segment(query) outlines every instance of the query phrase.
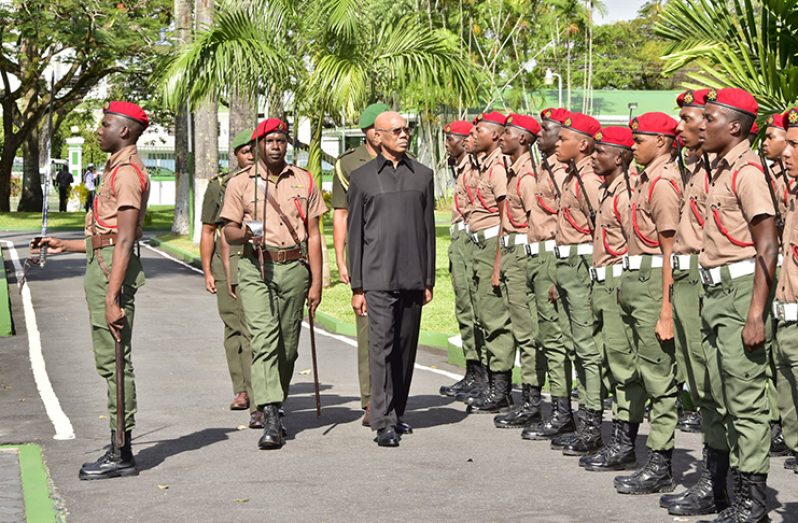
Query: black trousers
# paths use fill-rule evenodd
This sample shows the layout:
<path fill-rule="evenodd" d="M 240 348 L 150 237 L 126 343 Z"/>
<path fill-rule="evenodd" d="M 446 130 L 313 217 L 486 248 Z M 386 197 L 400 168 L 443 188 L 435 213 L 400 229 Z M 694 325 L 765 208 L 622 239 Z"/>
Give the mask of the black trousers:
<path fill-rule="evenodd" d="M 417 351 L 421 316 L 424 294 L 423 290 L 402 291 L 365 291 L 368 315 L 371 386 L 370 419 L 372 430 L 378 430 L 398 423 L 399 419 L 405 412 Z"/>
<path fill-rule="evenodd" d="M 65 212 L 67 209 L 67 196 L 69 187 L 63 188 L 59 187 L 59 212 Z"/>

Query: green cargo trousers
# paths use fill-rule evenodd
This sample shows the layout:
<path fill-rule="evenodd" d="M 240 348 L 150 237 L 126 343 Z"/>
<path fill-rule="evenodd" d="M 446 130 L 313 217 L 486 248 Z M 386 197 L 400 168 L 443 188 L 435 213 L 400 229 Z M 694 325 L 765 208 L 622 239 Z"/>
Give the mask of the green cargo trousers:
<path fill-rule="evenodd" d="M 515 343 L 509 355 L 503 355 L 501 359 L 511 361 L 511 366 L 504 370 L 511 370 L 515 360 L 516 346 L 519 353 L 521 372 L 521 383 L 530 385 L 537 388 L 542 387 L 545 381 L 546 368 L 544 356 L 538 341 L 538 325 L 534 295 L 529 286 L 528 266 L 525 245 L 518 245 L 510 247 L 502 247 L 501 271 L 500 276 L 504 292 L 507 297 L 510 318 L 511 330 Z"/>
<path fill-rule="evenodd" d="M 486 239 L 472 245 L 473 261 L 473 275 L 475 294 L 475 311 L 476 317 L 483 334 L 488 366 L 492 372 L 502 372 L 513 369 L 514 361 L 512 357 L 514 340 L 510 328 L 510 318 L 507 297 L 502 286 L 494 287 L 491 282 L 491 276 L 494 264 L 498 238 Z"/>
<path fill-rule="evenodd" d="M 538 354 L 538 360 L 547 372 L 550 394 L 556 397 L 569 397 L 572 384 L 572 365 L 567 353 L 563 339 L 563 334 L 559 321 L 558 303 L 552 303 L 549 299 L 549 289 L 554 285 L 555 275 L 554 253 L 544 252 L 527 257 L 527 270 L 529 278 L 529 287 L 533 295 L 530 307 L 537 322 L 537 346 L 542 349 L 542 354 Z"/>
<path fill-rule="evenodd" d="M 794 452 L 798 452 L 798 413 L 795 408 L 798 403 L 798 323 L 779 321 L 777 331 L 777 342 L 774 348 L 774 361 L 777 374 L 778 396 L 779 409 L 781 413 L 783 433 L 787 447 Z"/>
<path fill-rule="evenodd" d="M 217 306 L 220 317 L 224 325 L 224 339 L 223 343 L 234 394 L 245 392 L 251 399 L 253 393 L 251 385 L 251 370 L 252 354 L 241 299 L 236 299 L 229 295 L 227 288 L 227 283 L 225 279 L 216 279 L 217 289 Z M 250 400 L 250 411 L 256 410 L 255 402 Z"/>
<path fill-rule="evenodd" d="M 310 274 L 307 265 L 299 261 L 284 263 L 265 262 L 265 282 L 261 277 L 258 261 L 251 248 L 247 247 L 239 263 L 239 291 L 249 331 L 252 351 L 252 385 L 255 404 L 259 408 L 267 404 L 280 404 L 286 399 L 298 352 L 298 346 L 304 309 L 310 282 Z"/>
<path fill-rule="evenodd" d="M 702 329 L 705 343 L 716 351 L 720 370 L 720 397 L 725 402 L 726 414 L 724 419 L 731 456 L 730 464 L 745 473 L 767 474 L 769 468 L 770 432 L 768 423 L 770 418 L 767 384 L 768 353 L 767 346 L 749 353 L 744 350 L 741 337 L 750 306 L 754 275 L 748 275 L 732 280 L 727 267 L 721 267 L 721 284 L 703 287 L 705 294 L 702 311 Z M 765 309 L 765 328 L 770 329 L 770 304 Z"/>
<path fill-rule="evenodd" d="M 635 354 L 638 373 L 642 387 L 629 396 L 630 411 L 635 413 L 643 411 L 647 398 L 650 402 L 650 430 L 647 441 L 648 448 L 652 450 L 666 450 L 674 448 L 677 417 L 677 391 L 675 375 L 675 349 L 673 340 L 661 343 L 656 336 L 656 324 L 659 318 L 663 298 L 662 291 L 662 269 L 651 267 L 651 256 L 644 256 L 641 268 L 635 271 L 625 270 L 622 275 L 619 293 L 619 302 L 621 309 L 621 316 L 631 346 Z"/>
<path fill-rule="evenodd" d="M 449 271 L 455 298 L 455 314 L 459 329 L 465 361 L 481 361 L 477 348 L 474 306 L 472 300 L 471 289 L 472 269 L 471 250 L 469 245 L 471 241 L 464 231 L 454 231 L 451 236 L 451 242 L 448 250 L 449 262 Z"/>
<path fill-rule="evenodd" d="M 698 255 L 691 255 L 689 268 L 673 269 L 674 280 L 671 298 L 674 322 L 674 336 L 676 352 L 677 367 L 681 368 L 684 379 L 688 385 L 692 401 L 702 415 L 702 427 L 704 435 L 704 441 L 709 447 L 717 450 L 728 451 L 728 444 L 724 425 L 725 407 L 715 399 L 723 396 L 713 394 L 712 383 L 720 383 L 720 371 L 716 354 L 704 347 L 701 329 L 701 304 L 703 293 L 698 267 Z M 715 356 L 708 358 L 709 353 Z"/>
<path fill-rule="evenodd" d="M 84 281 L 84 289 L 90 318 L 92 344 L 97 372 L 107 383 L 107 406 L 110 429 L 116 430 L 117 407 L 116 400 L 115 341 L 108 327 L 105 317 L 105 299 L 107 291 L 108 281 L 98 261 L 98 256 L 102 257 L 107 269 L 111 272 L 114 246 L 108 246 L 92 252 L 90 237 L 86 239 L 87 263 Z M 121 306 L 125 313 L 125 324 L 121 334 L 122 346 L 124 355 L 125 429 L 130 431 L 135 425 L 135 417 L 137 406 L 134 370 L 131 355 L 132 330 L 134 321 L 135 306 L 134 299 L 137 289 L 144 284 L 145 278 L 140 259 L 132 253 L 124 279 L 122 291 Z"/>
<path fill-rule="evenodd" d="M 589 257 L 572 253 L 569 257 L 556 259 L 556 283 L 559 300 L 562 308 L 559 317 L 566 347 L 573 347 L 575 368 L 580 389 L 580 407 L 595 410 L 603 409 L 601 394 L 602 388 L 602 356 L 600 347 L 594 338 L 593 325 L 593 314 L 590 302 L 591 284 L 589 273 Z"/>
<path fill-rule="evenodd" d="M 629 397 L 643 397 L 643 387 L 637 370 L 636 359 L 625 330 L 617 295 L 621 280 L 613 275 L 613 266 L 607 266 L 605 281 L 594 281 L 592 286 L 591 301 L 594 320 L 594 335 L 602 350 L 611 387 L 614 392 L 613 420 L 637 423 L 642 422 L 644 415 L 642 405 L 636 404 L 636 412 L 631 411 L 632 406 Z"/>

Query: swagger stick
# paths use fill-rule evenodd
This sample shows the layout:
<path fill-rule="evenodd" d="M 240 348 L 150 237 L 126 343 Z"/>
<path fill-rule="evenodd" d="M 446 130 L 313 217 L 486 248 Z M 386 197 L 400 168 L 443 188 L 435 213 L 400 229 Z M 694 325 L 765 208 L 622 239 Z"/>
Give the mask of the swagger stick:
<path fill-rule="evenodd" d="M 120 449 L 125 445 L 126 436 L 125 432 L 126 422 L 125 394 L 124 383 L 124 354 L 121 331 L 118 335 L 114 335 L 115 345 L 115 388 L 117 409 L 116 422 L 116 445 Z M 117 304 L 121 310 L 122 304 L 122 298 L 124 285 L 121 285 Z"/>
<path fill-rule="evenodd" d="M 314 383 L 317 417 L 321 416 L 320 385 L 318 375 L 317 354 L 315 337 L 314 314 L 309 309 L 308 320 L 309 326 L 311 347 L 312 365 Z"/>

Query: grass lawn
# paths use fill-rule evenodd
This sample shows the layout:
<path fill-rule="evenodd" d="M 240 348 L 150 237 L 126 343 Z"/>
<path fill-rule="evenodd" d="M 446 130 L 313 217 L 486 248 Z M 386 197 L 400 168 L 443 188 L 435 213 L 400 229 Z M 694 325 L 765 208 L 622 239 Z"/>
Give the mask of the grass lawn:
<path fill-rule="evenodd" d="M 8 213 L 0 213 L 0 230 L 38 230 L 41 226 L 41 212 L 12 212 Z M 48 228 L 57 229 L 84 229 L 86 212 L 58 212 L 51 209 L 48 214 Z M 145 227 L 149 229 L 162 230 L 171 228 L 174 214 L 174 206 L 162 205 L 149 206 L 145 220 Z"/>

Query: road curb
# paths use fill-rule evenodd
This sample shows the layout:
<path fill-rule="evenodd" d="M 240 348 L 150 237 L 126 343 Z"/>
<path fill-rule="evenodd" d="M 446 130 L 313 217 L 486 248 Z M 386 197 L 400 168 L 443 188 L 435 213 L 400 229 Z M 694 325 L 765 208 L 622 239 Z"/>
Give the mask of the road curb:
<path fill-rule="evenodd" d="M 0 248 L 0 263 L 4 269 L 0 273 L 0 337 L 10 336 L 14 334 L 14 329 L 12 317 L 8 283 L 5 268 L 5 261 L 3 255 L 2 248 Z"/>
<path fill-rule="evenodd" d="M 51 495 L 49 476 L 44 463 L 40 446 L 35 444 L 21 444 L 19 445 L 0 445 L 0 449 L 14 451 L 18 453 L 21 482 L 24 500 L 25 516 L 27 521 L 39 523 L 54 523 L 58 520 L 55 505 L 55 501 Z"/>

